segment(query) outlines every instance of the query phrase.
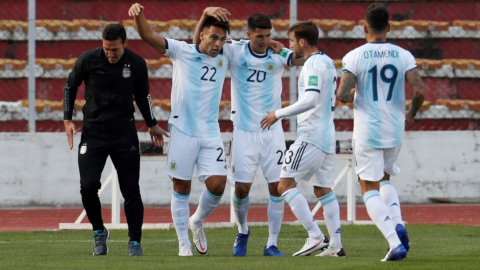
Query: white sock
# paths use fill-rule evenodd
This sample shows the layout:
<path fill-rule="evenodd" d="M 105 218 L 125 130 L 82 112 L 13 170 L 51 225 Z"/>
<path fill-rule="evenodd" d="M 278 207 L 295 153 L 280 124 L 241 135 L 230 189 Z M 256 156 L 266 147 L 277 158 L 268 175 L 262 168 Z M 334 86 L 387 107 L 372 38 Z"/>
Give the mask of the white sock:
<path fill-rule="evenodd" d="M 323 213 L 330 238 L 330 242 L 329 247 L 332 249 L 338 249 L 342 248 L 341 238 L 340 215 L 339 205 L 335 195 L 332 191 L 330 193 L 318 199 L 321 203 L 323 209 Z"/>
<path fill-rule="evenodd" d="M 204 220 L 215 210 L 219 203 L 222 197 L 222 195 L 218 196 L 212 194 L 207 190 L 209 189 L 205 189 L 205 190 L 200 197 L 198 206 L 195 212 L 192 216 L 192 226 L 194 227 L 198 227 L 202 225 Z"/>
<path fill-rule="evenodd" d="M 396 189 L 391 183 L 390 181 L 386 180 L 380 182 L 380 195 L 390 211 L 393 221 L 395 225 L 400 224 L 404 225 L 404 223 L 402 219 L 401 212 L 400 204 L 398 196 Z"/>
<path fill-rule="evenodd" d="M 270 198 L 267 212 L 269 223 L 269 234 L 267 244 L 266 246 L 267 248 L 273 245 L 278 246 L 277 243 L 278 236 L 280 232 L 284 214 L 284 199 L 281 197 L 277 197 L 270 195 Z"/>
<path fill-rule="evenodd" d="M 188 245 L 192 245 L 189 239 L 188 230 L 188 221 L 190 212 L 188 203 L 189 195 L 185 195 L 179 194 L 174 191 L 173 190 L 173 194 L 171 204 L 171 212 L 174 225 L 179 241 L 179 245 L 183 244 Z"/>
<path fill-rule="evenodd" d="M 372 190 L 365 192 L 363 196 L 366 208 L 369 215 L 372 220 L 376 225 L 382 233 L 387 240 L 389 244 L 390 248 L 395 248 L 401 243 L 397 235 L 393 224 L 389 215 L 390 213 L 387 207 L 381 198 L 377 190 Z"/>
<path fill-rule="evenodd" d="M 233 202 L 234 210 L 237 222 L 238 228 L 238 232 L 242 234 L 248 234 L 248 229 L 247 218 L 248 212 L 250 205 L 249 196 L 246 197 L 242 199 L 240 199 L 234 194 Z"/>
<path fill-rule="evenodd" d="M 324 235 L 317 224 L 311 212 L 307 201 L 303 195 L 299 192 L 297 188 L 293 188 L 288 190 L 281 195 L 284 199 L 290 206 L 292 211 L 295 215 L 297 219 L 301 222 L 305 229 L 308 231 L 309 237 L 315 240 L 319 240 L 324 237 Z"/>

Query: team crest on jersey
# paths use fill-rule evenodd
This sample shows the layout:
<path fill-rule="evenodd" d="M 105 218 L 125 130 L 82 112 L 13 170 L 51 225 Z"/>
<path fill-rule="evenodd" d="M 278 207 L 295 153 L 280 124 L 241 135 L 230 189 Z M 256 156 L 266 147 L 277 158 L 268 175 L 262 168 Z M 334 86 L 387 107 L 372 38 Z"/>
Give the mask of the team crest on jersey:
<path fill-rule="evenodd" d="M 275 68 L 275 66 L 273 62 L 267 62 L 267 71 L 269 72 L 273 72 Z"/>
<path fill-rule="evenodd" d="M 223 66 L 223 59 L 221 58 L 220 57 L 218 61 L 218 65 L 221 69 Z"/>
<path fill-rule="evenodd" d="M 81 145 L 80 150 L 80 154 L 85 154 L 87 150 L 87 144 L 85 143 Z"/>
<path fill-rule="evenodd" d="M 176 162 L 171 162 L 170 165 L 170 169 L 171 171 L 175 171 L 177 169 L 177 165 Z"/>
<path fill-rule="evenodd" d="M 131 75 L 130 65 L 129 64 L 125 64 L 125 65 L 122 71 L 122 76 L 125 78 L 129 78 Z"/>

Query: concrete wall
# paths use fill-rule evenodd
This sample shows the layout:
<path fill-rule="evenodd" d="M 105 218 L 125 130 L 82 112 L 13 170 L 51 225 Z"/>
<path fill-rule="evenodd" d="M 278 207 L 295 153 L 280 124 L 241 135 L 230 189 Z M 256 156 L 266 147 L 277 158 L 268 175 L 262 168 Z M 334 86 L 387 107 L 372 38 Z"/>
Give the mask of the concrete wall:
<path fill-rule="evenodd" d="M 81 204 L 79 189 L 79 175 L 77 163 L 77 144 L 73 150 L 68 150 L 65 133 L 0 133 L 0 206 L 58 205 L 65 206 Z M 391 179 L 397 188 L 402 203 L 429 203 L 429 197 L 480 197 L 480 131 L 446 131 L 444 132 L 406 132 L 403 147 L 398 159 L 398 164 L 402 170 L 401 174 Z M 166 205 L 170 203 L 172 184 L 165 172 L 165 157 L 155 161 L 141 161 L 141 192 L 146 205 Z M 268 192 L 259 168 L 250 196 L 252 204 L 268 202 Z M 193 181 L 190 203 L 195 205 L 204 187 L 199 181 Z M 346 202 L 346 178 L 334 189 L 340 202 Z M 311 188 L 307 183 L 302 183 L 298 186 L 312 204 L 316 201 Z M 110 204 L 110 188 L 101 197 L 103 204 Z M 108 161 L 101 179 L 106 179 L 111 170 L 111 163 Z M 351 138 L 351 132 L 342 132 L 337 134 L 337 139 Z M 336 172 L 339 173 L 345 164 L 345 160 L 336 163 Z M 226 191 L 221 203 L 228 204 L 230 196 Z M 141 140 L 149 140 L 146 133 L 139 134 Z M 360 189 L 357 185 L 357 201 L 361 201 Z M 286 133 L 287 139 L 294 139 L 295 134 Z M 230 139 L 231 134 L 223 134 L 225 142 Z M 80 134 L 76 134 L 75 145 L 79 142 Z"/>

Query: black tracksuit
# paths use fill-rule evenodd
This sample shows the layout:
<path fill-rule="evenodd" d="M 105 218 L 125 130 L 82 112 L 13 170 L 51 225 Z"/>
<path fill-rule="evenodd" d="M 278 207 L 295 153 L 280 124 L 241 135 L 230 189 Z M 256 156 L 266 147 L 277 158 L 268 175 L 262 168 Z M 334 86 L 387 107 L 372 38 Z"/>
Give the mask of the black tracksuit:
<path fill-rule="evenodd" d="M 140 241 L 144 210 L 141 198 L 139 184 L 140 157 L 139 152 L 139 143 L 133 114 L 135 110 L 133 103 L 134 97 L 137 105 L 148 126 L 153 126 L 157 124 L 153 114 L 149 92 L 148 74 L 145 60 L 126 48 L 120 60 L 115 64 L 110 64 L 102 48 L 98 48 L 82 53 L 68 77 L 64 90 L 64 120 L 71 120 L 78 87 L 85 81 L 85 97 L 86 103 L 83 108 L 83 126 L 78 156 L 82 202 L 94 230 L 102 230 L 104 226 L 101 214 L 101 205 L 97 193 L 101 186 L 100 177 L 109 155 L 117 171 L 120 189 L 125 200 L 125 212 L 129 229 L 130 241 Z"/>

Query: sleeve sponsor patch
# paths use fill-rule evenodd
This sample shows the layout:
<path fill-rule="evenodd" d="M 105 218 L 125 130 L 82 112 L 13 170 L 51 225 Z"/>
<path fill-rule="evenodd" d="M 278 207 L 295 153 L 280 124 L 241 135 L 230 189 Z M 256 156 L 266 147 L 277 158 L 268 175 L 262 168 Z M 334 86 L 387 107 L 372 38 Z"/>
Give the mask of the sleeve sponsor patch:
<path fill-rule="evenodd" d="M 345 68 L 347 64 L 346 62 L 342 62 L 342 69 L 346 69 Z"/>
<path fill-rule="evenodd" d="M 318 77 L 316 76 L 309 76 L 308 85 L 309 86 L 318 86 Z"/>
<path fill-rule="evenodd" d="M 283 57 L 287 57 L 289 51 L 285 49 L 283 49 L 279 52 L 278 53 L 279 55 Z"/>

